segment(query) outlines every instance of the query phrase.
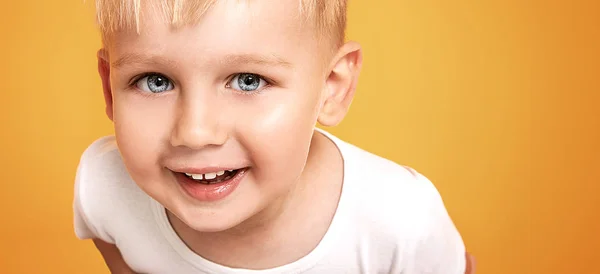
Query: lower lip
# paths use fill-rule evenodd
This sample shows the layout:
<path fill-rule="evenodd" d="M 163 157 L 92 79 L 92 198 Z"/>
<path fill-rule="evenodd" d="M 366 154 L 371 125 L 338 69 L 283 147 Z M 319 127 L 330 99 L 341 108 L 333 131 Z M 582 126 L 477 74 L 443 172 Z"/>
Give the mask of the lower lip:
<path fill-rule="evenodd" d="M 232 193 L 237 188 L 247 171 L 247 169 L 244 169 L 237 172 L 235 176 L 228 180 L 223 182 L 212 184 L 207 184 L 199 183 L 181 173 L 175 173 L 176 179 L 188 195 L 197 200 L 205 202 L 214 202 L 223 199 Z"/>

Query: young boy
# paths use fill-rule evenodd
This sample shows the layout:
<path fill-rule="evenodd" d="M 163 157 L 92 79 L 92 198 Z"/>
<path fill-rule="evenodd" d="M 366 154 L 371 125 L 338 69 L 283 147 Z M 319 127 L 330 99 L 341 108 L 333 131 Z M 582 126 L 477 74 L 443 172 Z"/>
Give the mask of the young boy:
<path fill-rule="evenodd" d="M 335 126 L 345 116 L 353 97 L 362 61 L 361 47 L 355 42 L 344 42 L 346 0 L 255 0 L 169 0 L 97 0 L 97 10 L 104 48 L 98 52 L 98 66 L 103 85 L 107 116 L 114 122 L 115 136 L 98 139 L 84 152 L 77 172 L 74 205 L 76 235 L 82 239 L 93 239 L 112 273 L 348 273 L 461 274 L 465 272 L 465 250 L 461 237 L 453 224 L 436 189 L 425 177 L 413 170 L 366 152 L 315 127 L 317 122 L 325 126 Z"/>

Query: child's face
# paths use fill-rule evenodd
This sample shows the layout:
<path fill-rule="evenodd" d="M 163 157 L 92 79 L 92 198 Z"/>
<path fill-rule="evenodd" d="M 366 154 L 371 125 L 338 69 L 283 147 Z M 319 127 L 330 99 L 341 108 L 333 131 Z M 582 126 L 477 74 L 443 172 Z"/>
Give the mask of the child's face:
<path fill-rule="evenodd" d="M 107 46 L 110 65 L 110 86 L 112 90 L 112 116 L 120 152 L 132 177 L 141 188 L 189 226 L 200 231 L 219 231 L 233 227 L 275 204 L 291 190 L 304 168 L 314 127 L 326 98 L 328 71 L 324 58 L 330 58 L 325 47 L 315 39 L 315 29 L 302 25 L 297 8 L 297 0 L 277 1 L 220 1 L 195 25 L 174 29 L 149 10 L 143 10 L 140 35 L 127 31 L 116 32 Z M 184 173 L 205 174 L 202 181 L 196 182 Z M 213 180 L 225 180 L 214 184 L 206 184 L 207 180 L 216 175 L 221 175 Z"/>

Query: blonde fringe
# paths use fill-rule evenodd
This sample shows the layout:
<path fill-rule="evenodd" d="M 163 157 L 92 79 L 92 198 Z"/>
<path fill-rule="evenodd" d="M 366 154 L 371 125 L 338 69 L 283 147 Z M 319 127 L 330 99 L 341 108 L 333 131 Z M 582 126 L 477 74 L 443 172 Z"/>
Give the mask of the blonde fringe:
<path fill-rule="evenodd" d="M 200 18 L 217 0 L 107 0 L 96 0 L 96 19 L 101 31 L 104 42 L 109 34 L 121 29 L 135 29 L 139 34 L 140 30 L 140 20 L 142 4 L 152 5 L 152 8 L 160 11 L 165 20 L 170 21 L 172 25 L 176 27 L 197 22 Z M 300 13 L 304 15 L 306 19 L 315 23 L 319 32 L 325 36 L 333 38 L 339 42 L 343 42 L 345 34 L 347 0 L 299 0 Z"/>

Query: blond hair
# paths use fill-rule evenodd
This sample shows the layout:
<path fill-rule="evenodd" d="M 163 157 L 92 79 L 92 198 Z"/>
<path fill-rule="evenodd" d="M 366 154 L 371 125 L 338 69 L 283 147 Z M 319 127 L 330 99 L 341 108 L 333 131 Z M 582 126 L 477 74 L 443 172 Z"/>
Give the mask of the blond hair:
<path fill-rule="evenodd" d="M 103 42 L 113 32 L 122 29 L 136 29 L 139 33 L 140 25 L 140 16 L 142 3 L 151 5 L 163 15 L 165 20 L 174 26 L 178 26 L 196 23 L 204 13 L 218 0 L 104 0 L 96 0 L 96 18 L 102 34 Z M 312 21 L 316 27 L 319 35 L 331 39 L 338 45 L 342 44 L 345 37 L 346 21 L 346 12 L 347 0 L 299 0 L 299 7 L 302 15 L 307 19 Z"/>

